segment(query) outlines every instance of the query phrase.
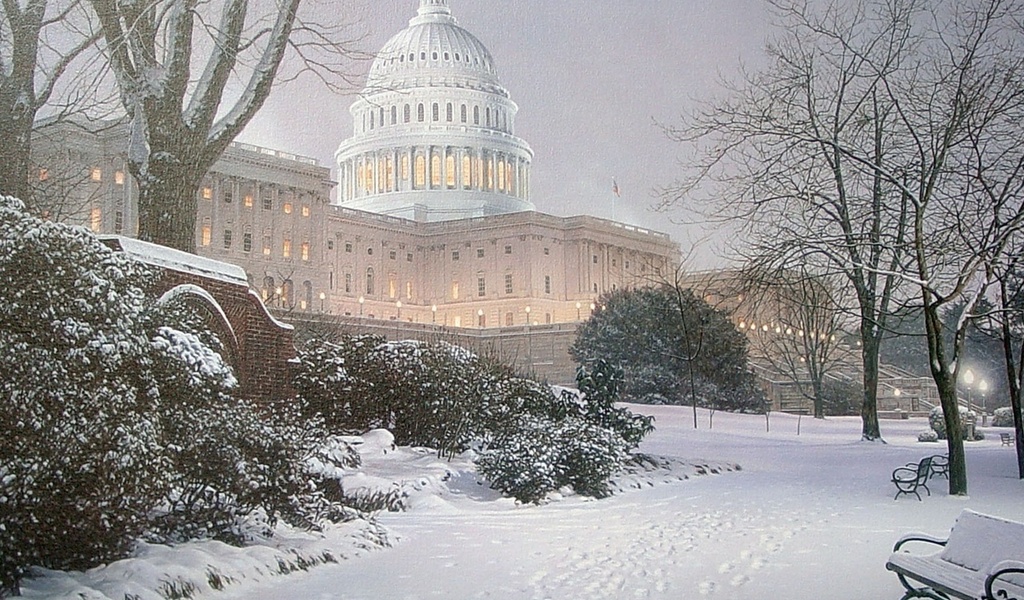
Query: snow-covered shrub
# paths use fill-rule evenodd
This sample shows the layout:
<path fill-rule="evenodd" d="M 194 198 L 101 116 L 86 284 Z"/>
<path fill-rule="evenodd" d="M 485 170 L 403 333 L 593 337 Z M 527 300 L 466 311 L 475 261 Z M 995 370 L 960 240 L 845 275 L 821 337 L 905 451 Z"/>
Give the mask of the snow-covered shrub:
<path fill-rule="evenodd" d="M 919 433 L 917 438 L 919 442 L 937 442 L 939 439 L 937 432 L 931 429 L 927 430 Z"/>
<path fill-rule="evenodd" d="M 590 370 L 580 366 L 576 376 L 578 388 L 582 395 L 582 413 L 586 420 L 611 430 L 620 436 L 630 449 L 635 448 L 646 435 L 653 431 L 653 417 L 637 415 L 626 409 L 615 407 L 614 403 L 619 400 L 622 376 L 621 370 L 602 360 L 597 360 Z"/>
<path fill-rule="evenodd" d="M 997 427 L 1013 427 L 1014 425 L 1013 412 L 1011 407 L 1002 407 L 995 410 L 993 414 L 992 426 Z"/>
<path fill-rule="evenodd" d="M 142 288 L 150 280 L 146 268 L 125 256 L 108 250 L 86 231 L 29 217 L 18 200 L 0 198 L 0 350 L 0 533 L 0 586 L 13 590 L 28 564 L 58 569 L 84 569 L 125 555 L 146 525 L 146 516 L 166 486 L 167 463 L 162 451 L 161 431 L 152 417 L 160 393 L 149 371 L 150 344 L 147 331 L 149 305 Z"/>
<path fill-rule="evenodd" d="M 945 440 L 947 436 L 944 414 L 941 406 L 934 406 L 929 413 L 929 424 L 936 433 L 939 440 Z M 968 433 L 967 423 L 969 419 L 977 419 L 977 415 L 972 411 L 965 411 L 960 414 L 961 420 L 962 435 L 963 439 L 967 439 Z M 983 439 L 983 434 L 976 430 L 975 433 L 975 439 Z"/>

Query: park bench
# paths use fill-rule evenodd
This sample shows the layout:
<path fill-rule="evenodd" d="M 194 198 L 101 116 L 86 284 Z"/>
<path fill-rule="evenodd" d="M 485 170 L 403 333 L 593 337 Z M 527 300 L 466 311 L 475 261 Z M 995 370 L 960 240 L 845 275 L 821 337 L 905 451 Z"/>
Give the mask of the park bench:
<path fill-rule="evenodd" d="M 885 567 L 895 573 L 907 591 L 901 599 L 916 598 L 978 600 L 1024 600 L 1024 524 L 963 509 L 946 540 L 923 534 L 905 534 L 896 544 Z M 929 555 L 914 554 L 902 549 L 907 543 L 920 542 L 941 546 L 943 550 Z"/>
<path fill-rule="evenodd" d="M 1014 437 L 1012 434 L 1005 432 L 1001 432 L 1000 435 L 1001 445 L 1006 446 L 1014 446 Z"/>
<path fill-rule="evenodd" d="M 917 463 L 911 463 L 895 469 L 892 474 L 892 481 L 897 487 L 897 492 L 894 499 L 898 499 L 903 494 L 913 494 L 921 501 L 918 489 L 923 488 L 930 495 L 930 490 L 926 484 L 929 479 L 940 475 L 948 478 L 948 458 L 944 455 L 935 455 L 923 458 Z"/>

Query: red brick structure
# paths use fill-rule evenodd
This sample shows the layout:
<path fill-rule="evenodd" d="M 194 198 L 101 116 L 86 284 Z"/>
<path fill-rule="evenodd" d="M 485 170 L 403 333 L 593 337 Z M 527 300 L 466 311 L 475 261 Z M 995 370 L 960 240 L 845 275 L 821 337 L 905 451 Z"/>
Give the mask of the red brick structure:
<path fill-rule="evenodd" d="M 121 236 L 103 236 L 103 242 L 110 248 L 123 252 L 159 270 L 159 280 L 153 292 L 161 297 L 162 301 L 181 300 L 198 309 L 212 331 L 217 334 L 224 347 L 224 359 L 232 366 L 239 383 L 239 396 L 257 401 L 265 402 L 290 398 L 293 394 L 290 384 L 291 367 L 296 359 L 292 326 L 278 321 L 271 316 L 257 293 L 250 287 L 244 270 L 237 266 Z"/>

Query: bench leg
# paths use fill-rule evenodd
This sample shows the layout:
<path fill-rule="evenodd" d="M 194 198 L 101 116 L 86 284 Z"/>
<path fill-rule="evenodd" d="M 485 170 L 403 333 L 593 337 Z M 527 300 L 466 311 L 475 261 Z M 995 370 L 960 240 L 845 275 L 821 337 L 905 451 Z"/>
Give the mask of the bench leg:
<path fill-rule="evenodd" d="M 929 587 L 915 587 L 911 585 L 901 572 L 896 574 L 907 591 L 900 600 L 908 600 L 912 598 L 927 598 L 933 600 L 951 600 L 948 596 Z"/>

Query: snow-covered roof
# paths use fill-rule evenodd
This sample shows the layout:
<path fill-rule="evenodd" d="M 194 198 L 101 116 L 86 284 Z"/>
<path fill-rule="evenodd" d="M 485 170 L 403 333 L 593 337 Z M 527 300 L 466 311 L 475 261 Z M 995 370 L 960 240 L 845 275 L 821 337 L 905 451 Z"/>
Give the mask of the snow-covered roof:
<path fill-rule="evenodd" d="M 123 236 L 113 235 L 104 235 L 99 237 L 103 242 L 112 241 L 122 251 L 143 263 L 182 272 L 196 274 L 221 281 L 248 287 L 248 281 L 244 269 L 236 265 L 199 256 L 163 246 Z"/>

